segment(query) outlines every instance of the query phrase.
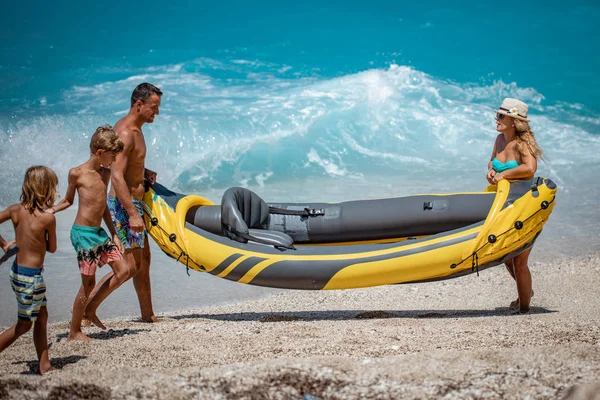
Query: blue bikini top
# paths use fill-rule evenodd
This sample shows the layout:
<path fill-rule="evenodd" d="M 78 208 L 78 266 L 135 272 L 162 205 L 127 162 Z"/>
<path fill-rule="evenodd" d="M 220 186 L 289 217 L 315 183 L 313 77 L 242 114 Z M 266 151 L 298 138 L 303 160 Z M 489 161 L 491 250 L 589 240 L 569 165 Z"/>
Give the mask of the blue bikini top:
<path fill-rule="evenodd" d="M 492 168 L 498 173 L 511 169 L 515 168 L 519 166 L 519 163 L 515 160 L 510 160 L 505 163 L 503 163 L 496 158 L 495 157 L 492 161 Z"/>

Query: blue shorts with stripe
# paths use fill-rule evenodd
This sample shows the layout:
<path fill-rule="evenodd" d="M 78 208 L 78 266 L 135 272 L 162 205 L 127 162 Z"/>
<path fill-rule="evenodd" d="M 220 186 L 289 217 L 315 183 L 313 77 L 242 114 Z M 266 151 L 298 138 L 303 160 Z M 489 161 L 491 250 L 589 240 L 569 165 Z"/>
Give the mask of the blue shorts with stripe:
<path fill-rule="evenodd" d="M 19 266 L 14 262 L 9 273 L 12 288 L 16 296 L 18 305 L 18 318 L 21 320 L 35 322 L 41 309 L 47 305 L 46 292 L 46 286 L 42 274 L 42 269 Z"/>

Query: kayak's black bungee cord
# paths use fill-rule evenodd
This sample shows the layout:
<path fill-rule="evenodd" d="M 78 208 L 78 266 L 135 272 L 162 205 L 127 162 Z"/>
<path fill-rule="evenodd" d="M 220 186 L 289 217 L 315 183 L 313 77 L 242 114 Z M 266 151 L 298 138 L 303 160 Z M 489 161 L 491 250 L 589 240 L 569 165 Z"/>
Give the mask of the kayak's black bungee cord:
<path fill-rule="evenodd" d="M 504 232 L 496 236 L 497 235 L 490 234 L 487 241 L 483 245 L 473 252 L 471 256 L 463 259 L 458 263 L 450 265 L 450 268 L 453 269 L 460 265 L 464 262 L 470 258 L 472 259 L 472 266 L 471 270 L 472 272 L 476 271 L 479 277 L 479 259 L 478 252 L 488 245 L 496 242 L 498 238 L 513 230 L 518 230 L 523 229 L 524 223 L 541 211 L 547 209 L 552 202 L 553 204 L 555 197 L 549 202 L 544 200 L 541 204 L 539 209 L 531 215 L 522 221 L 519 220 L 515 222 L 513 226 Z"/>

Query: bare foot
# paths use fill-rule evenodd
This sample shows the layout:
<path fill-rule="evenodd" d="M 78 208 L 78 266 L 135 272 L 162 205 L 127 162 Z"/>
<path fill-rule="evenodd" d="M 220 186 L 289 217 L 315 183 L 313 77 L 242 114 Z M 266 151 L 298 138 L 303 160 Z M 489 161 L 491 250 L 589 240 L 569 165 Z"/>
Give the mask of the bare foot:
<path fill-rule="evenodd" d="M 156 323 L 168 321 L 170 319 L 164 318 L 159 318 L 154 315 L 150 316 L 152 317 L 146 318 L 142 318 L 141 320 L 142 322 L 151 323 Z"/>
<path fill-rule="evenodd" d="M 511 302 L 509 306 L 509 309 L 514 310 L 519 308 L 519 302 L 520 304 L 518 297 L 517 299 Z"/>
<path fill-rule="evenodd" d="M 40 375 L 43 375 L 48 372 L 55 370 L 55 368 L 53 368 L 49 362 L 45 363 L 40 363 L 39 367 L 40 373 Z"/>
<path fill-rule="evenodd" d="M 510 303 L 509 308 L 510 309 L 515 310 L 520 308 L 520 304 L 519 299 L 518 297 L 517 299 Z M 532 289 L 532 293 L 531 297 L 535 296 L 534 295 L 534 291 Z"/>
<path fill-rule="evenodd" d="M 97 316 L 96 314 L 90 314 L 83 317 L 86 319 L 92 324 L 102 329 L 102 330 L 106 330 L 107 329 L 106 327 L 100 320 Z"/>
<path fill-rule="evenodd" d="M 67 341 L 77 340 L 84 341 L 93 341 L 93 339 L 89 337 L 82 332 L 78 332 L 74 334 L 69 334 Z"/>

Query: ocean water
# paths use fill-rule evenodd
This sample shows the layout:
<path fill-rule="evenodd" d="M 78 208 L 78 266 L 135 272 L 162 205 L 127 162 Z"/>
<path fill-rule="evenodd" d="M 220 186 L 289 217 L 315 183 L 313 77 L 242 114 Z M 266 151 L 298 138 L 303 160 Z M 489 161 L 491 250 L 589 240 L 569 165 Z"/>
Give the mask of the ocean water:
<path fill-rule="evenodd" d="M 142 4 L 82 4 L 71 1 L 4 4 L 0 23 L 0 207 L 18 201 L 24 170 L 34 164 L 46 164 L 57 172 L 64 193 L 68 169 L 87 160 L 89 138 L 99 124 L 113 124 L 127 112 L 132 89 L 144 80 L 158 85 L 164 93 L 160 115 L 144 129 L 148 147 L 148 167 L 157 171 L 161 183 L 179 192 L 200 194 L 216 202 L 229 186 L 249 186 L 268 201 L 330 201 L 411 195 L 416 193 L 482 190 L 495 135 L 494 112 L 504 97 L 517 97 L 530 105 L 531 125 L 547 159 L 539 164 L 538 174 L 553 179 L 560 187 L 556 208 L 535 248 L 532 259 L 543 260 L 596 253 L 600 250 L 599 174 L 600 170 L 600 80 L 596 76 L 600 66 L 600 6 L 593 2 L 532 2 L 500 5 L 492 2 L 434 2 L 406 5 L 399 2 L 219 2 L 161 2 L 150 0 Z M 268 289 L 248 289 L 210 277 L 187 277 L 183 269 L 155 250 L 153 273 L 156 311 L 194 307 L 270 293 Z M 59 253 L 47 256 L 49 286 L 66 287 L 75 294 L 79 280 L 68 236 L 72 213 L 60 217 Z M 106 309 L 108 315 L 136 314 L 134 291 L 124 289 Z M 7 282 L 2 279 L 0 297 L 3 310 L 14 301 Z M 69 318 L 62 302 L 55 319 Z M 10 239 L 12 227 L 2 224 L 0 233 Z M 9 323 L 13 316 L 2 311 L 0 325 Z M 67 271 L 52 278 L 52 269 Z M 185 278 L 185 291 L 177 289 Z"/>

